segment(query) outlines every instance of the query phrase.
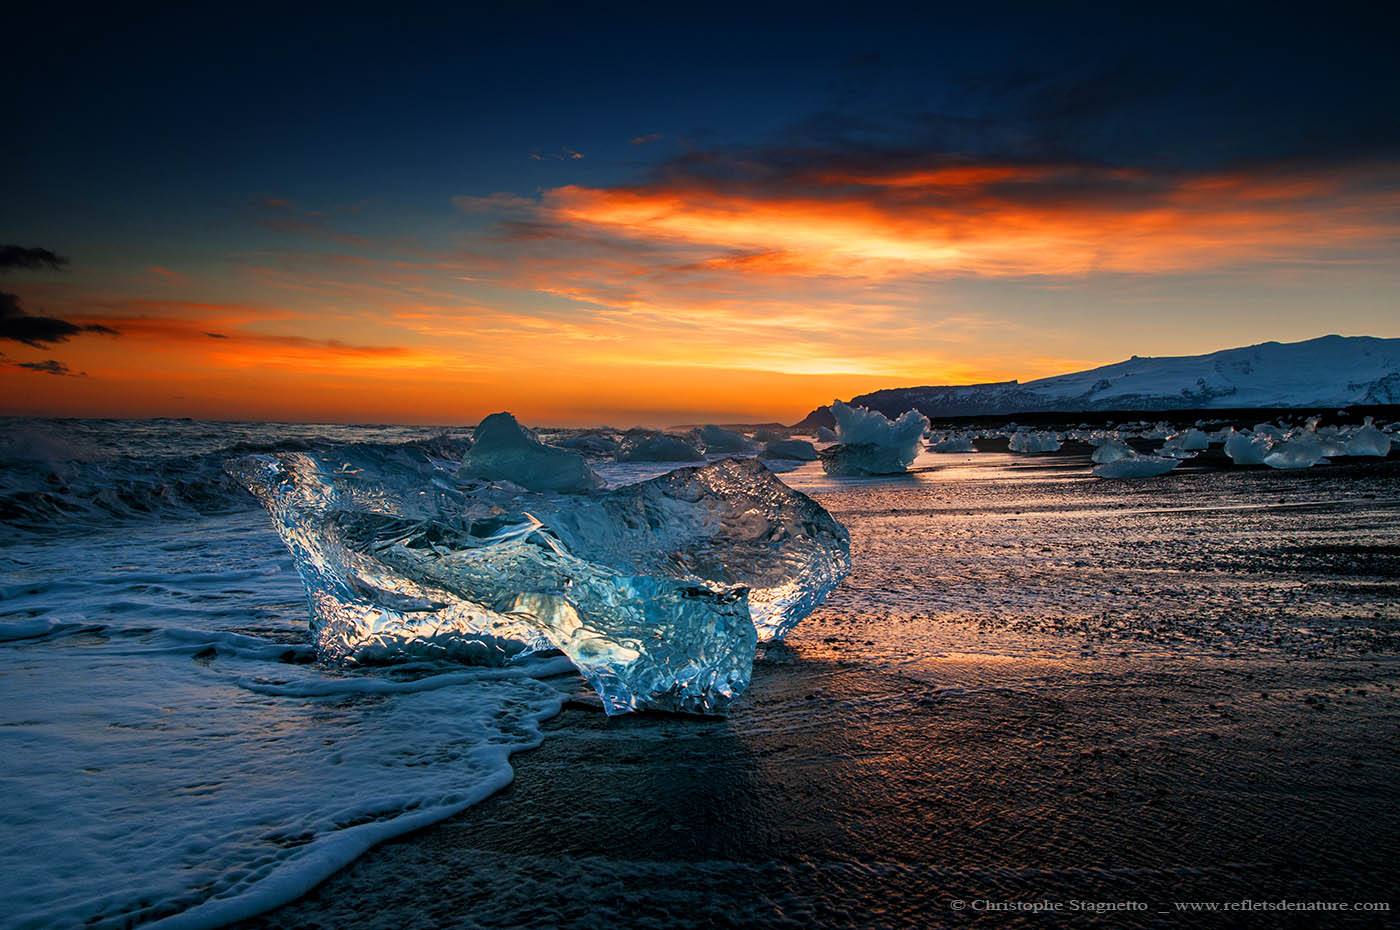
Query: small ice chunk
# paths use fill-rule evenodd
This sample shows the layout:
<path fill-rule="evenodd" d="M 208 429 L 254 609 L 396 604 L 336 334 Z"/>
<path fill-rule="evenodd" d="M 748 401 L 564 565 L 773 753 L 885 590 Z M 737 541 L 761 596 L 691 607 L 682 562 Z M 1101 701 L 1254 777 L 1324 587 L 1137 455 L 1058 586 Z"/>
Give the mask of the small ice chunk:
<path fill-rule="evenodd" d="M 1091 472 L 1096 476 L 1102 478 L 1130 478 L 1153 477 L 1168 473 L 1179 464 L 1179 460 L 1174 458 L 1141 455 L 1135 453 L 1131 456 L 1120 458 L 1095 466 Z"/>
<path fill-rule="evenodd" d="M 976 451 L 971 436 L 965 435 L 950 435 L 931 443 L 928 447 L 929 451 L 940 453 L 968 453 Z"/>
<path fill-rule="evenodd" d="M 553 445 L 589 456 L 608 457 L 614 456 L 620 447 L 620 439 L 614 432 L 602 430 L 588 430 L 556 440 Z"/>
<path fill-rule="evenodd" d="M 1344 447 L 1347 455 L 1352 456 L 1374 456 L 1385 457 L 1389 455 L 1391 447 L 1391 440 L 1389 436 L 1373 425 L 1373 418 L 1367 415 L 1363 426 L 1356 430 L 1347 440 Z"/>
<path fill-rule="evenodd" d="M 816 431 L 816 437 L 819 442 L 833 442 L 837 441 L 837 434 L 832 430 L 823 426 L 819 426 Z"/>
<path fill-rule="evenodd" d="M 631 429 L 624 434 L 620 450 L 617 457 L 618 461 L 639 462 L 695 462 L 704 460 L 704 455 L 689 439 L 657 431 L 642 429 Z"/>
<path fill-rule="evenodd" d="M 1121 440 L 1109 438 L 1102 442 L 1094 451 L 1091 456 L 1092 461 L 1097 464 L 1105 464 L 1134 457 L 1138 454 L 1131 447 Z"/>
<path fill-rule="evenodd" d="M 929 423 L 927 417 L 915 410 L 908 410 L 893 422 L 879 412 L 862 407 L 852 407 L 838 400 L 830 406 L 837 423 L 836 435 L 840 444 L 822 451 L 821 455 L 824 471 L 835 476 L 882 475 L 903 473 L 918 455 L 920 443 Z"/>
<path fill-rule="evenodd" d="M 1209 438 L 1202 430 L 1194 428 L 1189 428 L 1183 432 L 1175 435 L 1167 441 L 1168 445 L 1187 451 L 1206 451 L 1209 446 Z"/>
<path fill-rule="evenodd" d="M 1263 465 L 1272 448 L 1274 440 L 1266 434 L 1249 434 L 1232 430 L 1226 438 L 1224 448 L 1226 453 L 1235 465 L 1242 466 Z"/>
<path fill-rule="evenodd" d="M 834 477 L 868 477 L 906 474 L 908 465 L 898 450 L 869 444 L 849 445 L 837 443 L 820 450 L 819 455 L 825 473 Z"/>
<path fill-rule="evenodd" d="M 1010 451 L 1027 454 L 1039 454 L 1055 452 L 1061 450 L 1061 444 L 1055 434 L 1047 432 L 1025 431 L 1017 431 L 1011 438 L 1009 444 Z"/>
<path fill-rule="evenodd" d="M 508 481 L 530 490 L 577 491 L 600 487 L 603 483 L 587 464 L 582 455 L 542 443 L 533 432 L 521 426 L 512 414 L 504 412 L 490 415 L 481 422 L 474 432 L 472 446 L 462 464 L 461 476 L 496 481 Z"/>
<path fill-rule="evenodd" d="M 699 439 L 707 453 L 752 453 L 758 450 L 759 444 L 749 439 L 742 434 L 713 425 L 707 425 L 699 430 Z"/>
<path fill-rule="evenodd" d="M 1316 421 L 1311 419 L 1305 428 L 1292 431 L 1286 439 L 1275 444 L 1270 452 L 1264 459 L 1264 464 L 1277 469 L 1304 469 L 1326 461 L 1324 444 L 1315 431 Z"/>
<path fill-rule="evenodd" d="M 805 440 L 797 439 L 770 440 L 766 445 L 760 457 L 766 459 L 792 460 L 799 461 L 816 461 L 819 455 L 813 444 Z"/>
<path fill-rule="evenodd" d="M 786 429 L 760 428 L 752 434 L 753 441 L 760 444 L 766 444 L 772 442 L 785 440 L 790 438 L 790 433 Z"/>

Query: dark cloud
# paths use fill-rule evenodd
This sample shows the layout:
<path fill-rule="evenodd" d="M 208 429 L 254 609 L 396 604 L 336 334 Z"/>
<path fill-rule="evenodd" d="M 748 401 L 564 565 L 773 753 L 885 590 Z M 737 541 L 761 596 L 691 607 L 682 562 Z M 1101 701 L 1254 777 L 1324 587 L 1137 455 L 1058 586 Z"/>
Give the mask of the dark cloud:
<path fill-rule="evenodd" d="M 13 269 L 36 270 L 40 269 L 63 270 L 67 265 L 69 260 L 45 248 L 29 248 L 16 245 L 0 245 L 0 271 Z"/>
<path fill-rule="evenodd" d="M 23 362 L 17 363 L 17 367 L 48 374 L 60 376 L 70 376 L 81 377 L 84 373 L 75 373 L 63 363 L 53 359 L 49 359 L 41 362 Z"/>
<path fill-rule="evenodd" d="M 21 305 L 20 298 L 14 294 L 0 291 L 0 339 L 12 340 L 37 348 L 64 341 L 83 332 L 94 332 L 118 336 L 117 330 L 98 324 L 76 324 L 62 319 L 28 313 Z"/>

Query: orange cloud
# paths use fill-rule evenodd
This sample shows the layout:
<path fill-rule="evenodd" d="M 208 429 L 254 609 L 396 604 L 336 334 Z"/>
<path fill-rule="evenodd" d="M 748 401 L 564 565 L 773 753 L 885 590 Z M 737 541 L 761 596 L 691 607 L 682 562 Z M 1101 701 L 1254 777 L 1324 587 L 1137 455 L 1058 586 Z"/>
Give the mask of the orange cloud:
<path fill-rule="evenodd" d="M 1396 194 L 1378 195 L 1338 177 L 1224 175 L 1185 179 L 1149 178 L 1134 172 L 989 165 L 884 174 L 827 173 L 815 183 L 782 185 L 777 193 L 686 182 L 599 189 L 567 185 L 544 194 L 539 217 L 563 229 L 716 253 L 700 259 L 699 267 L 726 268 L 737 273 L 881 279 L 927 276 L 1077 276 L 1100 272 L 1156 274 L 1210 269 L 1247 262 L 1305 259 L 1322 250 L 1375 243 L 1398 231 Z"/>

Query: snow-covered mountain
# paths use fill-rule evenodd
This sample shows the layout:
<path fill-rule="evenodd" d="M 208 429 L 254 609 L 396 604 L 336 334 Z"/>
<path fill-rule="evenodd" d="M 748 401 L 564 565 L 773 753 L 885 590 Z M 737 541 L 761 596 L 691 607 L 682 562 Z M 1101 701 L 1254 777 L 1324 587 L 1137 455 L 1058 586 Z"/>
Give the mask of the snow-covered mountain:
<path fill-rule="evenodd" d="M 1291 408 L 1369 404 L 1400 404 L 1400 339 L 1330 336 L 1294 343 L 1270 342 L 1197 356 L 1138 357 L 1098 368 L 1021 383 L 1015 381 L 961 386 L 928 386 L 882 390 L 853 398 L 851 404 L 867 406 L 892 416 L 912 408 L 932 417 L 1051 411 L 1204 409 L 1209 408 Z M 826 408 L 818 408 L 802 422 L 816 425 L 830 417 Z"/>

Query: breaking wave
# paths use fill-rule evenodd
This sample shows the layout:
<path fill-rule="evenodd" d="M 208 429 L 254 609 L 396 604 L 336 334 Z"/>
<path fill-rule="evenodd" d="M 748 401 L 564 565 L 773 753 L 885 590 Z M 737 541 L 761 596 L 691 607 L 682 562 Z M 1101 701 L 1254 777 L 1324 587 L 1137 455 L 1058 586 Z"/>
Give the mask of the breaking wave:
<path fill-rule="evenodd" d="M 153 519 L 185 519 L 257 509 L 255 500 L 223 470 L 224 462 L 236 456 L 278 450 L 308 450 L 344 444 L 344 427 L 326 427 L 318 434 L 314 429 L 250 423 L 242 436 L 230 444 L 227 425 L 189 423 L 188 435 L 171 437 L 169 427 L 148 437 L 130 423 L 109 422 L 109 430 L 88 428 L 88 435 L 74 436 L 72 428 L 57 429 L 52 421 L 10 420 L 0 438 L 0 521 L 12 529 L 30 533 L 77 531 L 115 522 Z M 385 428 L 378 431 L 391 441 L 354 444 L 376 456 L 412 458 L 427 464 L 456 466 L 470 445 L 468 438 L 442 433 L 401 438 L 406 428 Z M 216 430 L 223 443 L 208 441 Z"/>

